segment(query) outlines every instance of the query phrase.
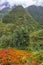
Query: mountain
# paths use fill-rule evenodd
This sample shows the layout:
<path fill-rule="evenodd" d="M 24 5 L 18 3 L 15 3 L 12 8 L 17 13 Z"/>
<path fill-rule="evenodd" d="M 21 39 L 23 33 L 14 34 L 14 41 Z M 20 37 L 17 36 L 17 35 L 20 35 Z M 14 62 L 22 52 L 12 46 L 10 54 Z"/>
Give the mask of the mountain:
<path fill-rule="evenodd" d="M 10 8 L 8 7 L 3 8 L 0 12 L 0 18 L 3 18 L 5 14 L 7 14 L 10 10 Z"/>
<path fill-rule="evenodd" d="M 33 5 L 31 6 L 30 6 L 26 8 L 29 13 L 31 14 L 34 19 L 42 25 L 43 25 L 43 7 L 41 6 L 37 6 Z"/>
<path fill-rule="evenodd" d="M 2 17 L 10 11 L 10 8 L 8 7 L 6 7 L 0 11 L 0 18 L 4 18 Z"/>
<path fill-rule="evenodd" d="M 0 48 L 10 48 L 8 47 L 15 48 L 25 50 L 34 51 L 38 51 L 42 49 L 43 49 L 43 29 L 41 29 L 41 27 L 39 23 L 33 19 L 33 17 L 29 14 L 27 10 L 21 6 L 17 6 L 14 8 L 0 20 Z"/>
<path fill-rule="evenodd" d="M 15 5 L 11 7 L 8 2 L 3 3 L 1 6 L 0 4 L 0 8 L 3 8 L 1 9 L 0 10 L 0 18 L 3 18 L 4 16 L 5 15 L 11 10 L 17 6 L 18 5 Z M 5 6 L 4 8 L 2 7 Z"/>
<path fill-rule="evenodd" d="M 5 2 L 1 4 L 0 7 L 0 18 L 1 18 L 6 14 L 7 14 L 10 9 L 10 4 L 7 2 Z"/>
<path fill-rule="evenodd" d="M 0 11 L 5 8 L 9 7 L 10 9 L 10 5 L 9 2 L 5 1 L 7 2 L 2 2 L 4 3 L 0 4 Z"/>
<path fill-rule="evenodd" d="M 27 29 L 31 32 L 36 30 L 40 28 L 41 28 L 38 22 L 35 21 L 32 17 L 26 10 L 26 8 L 25 10 L 22 6 L 19 6 L 15 7 L 13 10 L 12 8 L 12 12 L 11 10 L 7 15 L 6 14 L 2 20 L 3 23 L 16 23 L 14 24 L 21 26 L 19 25 L 27 27 Z"/>

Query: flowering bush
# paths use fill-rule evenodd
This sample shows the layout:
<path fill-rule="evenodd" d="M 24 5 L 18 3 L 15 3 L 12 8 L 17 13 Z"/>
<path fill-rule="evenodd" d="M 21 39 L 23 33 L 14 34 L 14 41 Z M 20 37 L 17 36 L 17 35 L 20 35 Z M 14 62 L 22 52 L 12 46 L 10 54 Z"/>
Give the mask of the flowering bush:
<path fill-rule="evenodd" d="M 36 59 L 32 59 L 32 54 L 29 52 L 19 50 L 9 49 L 8 50 L 2 49 L 4 50 L 0 50 L 0 65 L 38 65 L 38 61 L 37 63 Z"/>

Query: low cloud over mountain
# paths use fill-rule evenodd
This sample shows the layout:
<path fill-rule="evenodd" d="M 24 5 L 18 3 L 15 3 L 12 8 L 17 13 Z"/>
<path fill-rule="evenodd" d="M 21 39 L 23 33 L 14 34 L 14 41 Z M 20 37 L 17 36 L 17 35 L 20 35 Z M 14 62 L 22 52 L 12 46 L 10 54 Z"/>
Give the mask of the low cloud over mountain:
<path fill-rule="evenodd" d="M 15 5 L 21 5 L 25 7 L 32 5 L 43 6 L 43 0 L 0 0 L 0 10 L 6 7 L 11 7 Z"/>

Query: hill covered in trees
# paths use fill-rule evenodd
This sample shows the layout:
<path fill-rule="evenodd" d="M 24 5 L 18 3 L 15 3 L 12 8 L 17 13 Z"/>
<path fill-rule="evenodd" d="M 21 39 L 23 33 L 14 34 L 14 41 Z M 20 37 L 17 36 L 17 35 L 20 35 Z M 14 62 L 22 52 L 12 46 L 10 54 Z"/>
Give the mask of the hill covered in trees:
<path fill-rule="evenodd" d="M 3 23 L 13 23 L 20 26 L 24 26 L 28 28 L 29 31 L 34 31 L 39 29 L 40 28 L 41 28 L 39 23 L 37 23 L 29 13 L 21 6 L 17 6 L 16 8 L 12 9 L 12 11 L 10 11 L 7 15 L 6 14 L 2 20 Z"/>
<path fill-rule="evenodd" d="M 32 15 L 33 18 L 43 26 L 43 6 L 37 6 L 33 5 L 31 6 L 30 6 L 26 8 L 28 12 Z"/>
<path fill-rule="evenodd" d="M 8 11 L 8 13 L 3 16 L 5 17 L 1 18 L 0 19 L 0 64 L 3 65 L 16 65 L 14 64 L 19 65 L 43 65 L 43 29 L 40 24 L 36 21 L 34 19 L 26 9 L 21 6 L 18 6 L 14 8 L 10 11 Z"/>
<path fill-rule="evenodd" d="M 41 27 L 40 24 L 33 19 L 32 16 L 27 12 L 27 10 L 24 9 L 22 6 L 17 6 L 16 8 L 12 9 L 12 11 L 11 11 L 0 20 L 0 48 L 9 48 L 9 47 L 12 47 L 12 48 L 18 48 L 19 49 L 29 50 L 32 51 L 33 50 L 34 51 L 35 48 L 35 51 L 40 49 L 38 47 L 41 47 L 40 44 L 38 44 L 39 43 L 39 41 L 36 41 L 36 39 L 35 38 L 37 38 L 37 40 L 39 40 L 43 42 L 43 40 L 39 39 L 41 37 L 39 36 L 39 38 L 37 36 L 34 32 L 36 32 L 39 35 L 39 34 L 41 35 L 42 34 L 43 35 L 43 33 L 40 34 L 40 33 L 38 33 L 40 29 L 41 30 Z M 35 45 L 36 47 L 33 46 Z M 35 42 L 33 40 L 35 40 Z M 36 35 L 36 37 L 35 36 Z M 30 46 L 32 46 L 30 47 Z M 37 32 L 38 31 L 38 32 Z M 34 34 L 34 35 L 33 35 Z M 33 44 L 32 44 L 33 43 Z M 37 44 L 38 44 L 38 45 Z M 37 47 L 37 48 L 36 48 Z M 42 48 L 41 49 L 42 49 Z"/>

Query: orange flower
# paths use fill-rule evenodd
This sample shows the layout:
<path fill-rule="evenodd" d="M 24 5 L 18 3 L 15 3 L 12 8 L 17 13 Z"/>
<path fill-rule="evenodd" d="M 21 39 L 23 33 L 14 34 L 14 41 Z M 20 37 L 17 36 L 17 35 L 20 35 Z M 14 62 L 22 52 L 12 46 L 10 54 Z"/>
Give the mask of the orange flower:
<path fill-rule="evenodd" d="M 23 65 L 23 62 L 27 61 L 25 60 L 30 60 L 27 58 L 29 58 L 33 55 L 29 52 L 19 50 L 9 49 L 8 50 L 2 49 L 4 50 L 0 50 L 0 65 L 3 65 L 3 63 L 11 63 L 11 65 Z M 32 63 L 31 61 L 31 65 L 38 65 L 38 61 L 37 63 L 36 59 L 31 59 Z"/>

